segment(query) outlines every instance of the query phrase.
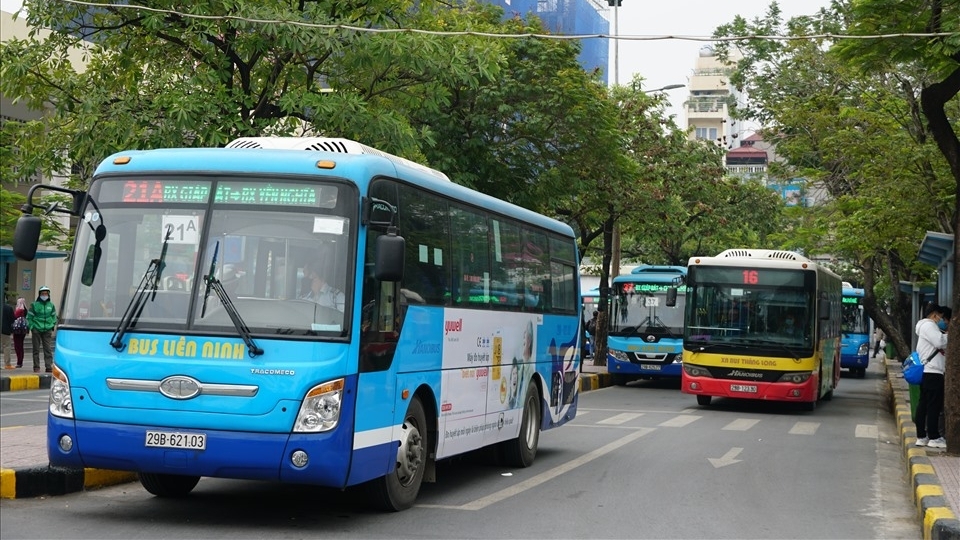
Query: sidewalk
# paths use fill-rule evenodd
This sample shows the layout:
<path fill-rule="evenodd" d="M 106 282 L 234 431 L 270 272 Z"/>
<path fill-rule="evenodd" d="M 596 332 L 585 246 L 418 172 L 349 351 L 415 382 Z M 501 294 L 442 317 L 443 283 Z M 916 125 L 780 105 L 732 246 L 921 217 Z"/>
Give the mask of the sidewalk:
<path fill-rule="evenodd" d="M 906 471 L 914 487 L 914 496 L 923 530 L 923 538 L 933 540 L 960 540 L 960 456 L 948 456 L 942 451 L 912 446 L 916 439 L 915 427 L 910 416 L 909 389 L 900 372 L 899 362 L 886 359 L 885 369 L 893 397 L 893 409 L 900 437 Z M 46 495 L 56 495 L 132 481 L 136 478 L 133 473 L 95 469 L 75 470 L 50 467 L 47 458 L 45 428 L 30 426 L 5 428 L 0 437 L 0 498 L 22 498 Z M 4 391 L 50 388 L 50 375 L 45 373 L 34 374 L 22 370 L 0 370 L 0 388 Z M 595 366 L 588 360 L 582 367 L 580 379 L 581 391 L 588 391 L 610 386 L 611 382 L 604 366 Z"/>

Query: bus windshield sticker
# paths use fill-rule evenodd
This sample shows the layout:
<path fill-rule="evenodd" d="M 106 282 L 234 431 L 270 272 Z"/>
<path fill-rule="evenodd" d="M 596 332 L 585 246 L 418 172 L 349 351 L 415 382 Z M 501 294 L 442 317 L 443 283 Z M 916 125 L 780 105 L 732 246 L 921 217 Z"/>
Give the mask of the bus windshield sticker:
<path fill-rule="evenodd" d="M 162 215 L 162 237 L 165 238 L 168 230 L 172 232 L 169 239 L 169 244 L 186 244 L 195 246 L 199 244 L 199 217 L 195 215 Z"/>
<path fill-rule="evenodd" d="M 340 235 L 344 234 L 346 220 L 344 218 L 329 216 L 314 216 L 313 233 L 320 233 Z"/>

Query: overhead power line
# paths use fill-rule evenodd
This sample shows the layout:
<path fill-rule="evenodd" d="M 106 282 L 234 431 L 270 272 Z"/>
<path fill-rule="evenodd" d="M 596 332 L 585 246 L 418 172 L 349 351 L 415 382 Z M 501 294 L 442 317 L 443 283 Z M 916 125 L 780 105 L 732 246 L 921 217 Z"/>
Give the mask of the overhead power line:
<path fill-rule="evenodd" d="M 948 37 L 956 34 L 949 32 L 921 33 L 901 33 L 862 35 L 838 34 L 829 33 L 802 35 L 761 35 L 757 34 L 721 37 L 688 35 L 637 35 L 502 33 L 467 31 L 440 31 L 411 28 L 371 28 L 340 24 L 329 24 L 313 23 L 296 20 L 260 19 L 229 15 L 202 15 L 129 4 L 109 4 L 72 0 L 62 0 L 67 3 L 98 8 L 131 9 L 173 15 L 185 18 L 226 21 L 230 20 L 258 24 L 277 24 L 328 30 L 340 30 L 356 32 L 382 34 L 418 34 L 440 36 L 470 36 L 500 38 L 532 38 L 558 40 L 610 39 L 620 41 L 658 41 L 669 40 L 715 42 L 732 42 L 748 40 L 782 41 L 799 40 L 862 40 L 908 38 L 927 38 Z"/>

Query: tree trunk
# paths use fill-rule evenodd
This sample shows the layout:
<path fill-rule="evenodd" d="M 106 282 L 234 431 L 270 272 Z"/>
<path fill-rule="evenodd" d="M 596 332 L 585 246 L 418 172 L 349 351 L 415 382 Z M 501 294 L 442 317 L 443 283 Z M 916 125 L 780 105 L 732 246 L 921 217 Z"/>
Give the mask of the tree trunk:
<path fill-rule="evenodd" d="M 598 310 L 598 316 L 593 346 L 594 350 L 594 357 L 593 361 L 595 366 L 606 366 L 607 351 L 608 319 L 610 290 L 609 283 L 609 270 L 612 257 L 612 251 L 613 232 L 615 224 L 615 217 L 611 206 L 607 219 L 604 223 L 603 229 L 602 262 L 600 266 L 600 276 Z"/>

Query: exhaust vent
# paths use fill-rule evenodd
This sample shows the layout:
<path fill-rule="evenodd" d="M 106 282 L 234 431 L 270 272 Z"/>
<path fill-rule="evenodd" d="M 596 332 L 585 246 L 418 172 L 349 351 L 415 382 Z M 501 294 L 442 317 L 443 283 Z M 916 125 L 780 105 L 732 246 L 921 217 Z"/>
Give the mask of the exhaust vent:
<path fill-rule="evenodd" d="M 717 256 L 719 258 L 742 258 L 765 259 L 772 259 L 803 262 L 811 262 L 811 260 L 794 252 L 781 250 L 776 250 L 758 249 L 754 250 L 740 249 L 730 249 L 724 251 Z"/>

